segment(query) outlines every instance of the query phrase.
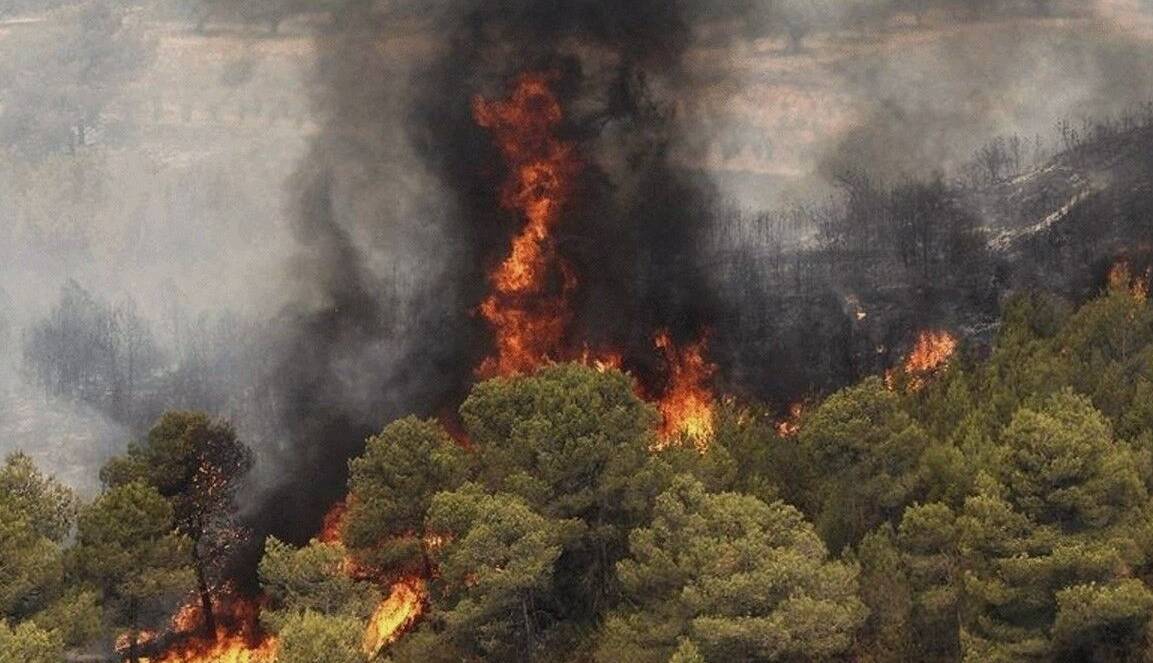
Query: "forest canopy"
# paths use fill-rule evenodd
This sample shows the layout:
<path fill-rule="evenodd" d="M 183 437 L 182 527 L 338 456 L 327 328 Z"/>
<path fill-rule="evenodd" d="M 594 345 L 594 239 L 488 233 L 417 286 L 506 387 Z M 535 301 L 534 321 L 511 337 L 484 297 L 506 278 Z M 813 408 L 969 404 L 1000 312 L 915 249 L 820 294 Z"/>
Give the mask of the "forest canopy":
<path fill-rule="evenodd" d="M 260 624 L 275 660 L 399 661 L 537 661 L 1059 660 L 1138 661 L 1153 653 L 1153 535 L 1153 316 L 1142 281 L 1122 273 L 1102 295 L 1076 310 L 1047 295 L 1019 295 L 1008 304 L 995 346 L 984 357 L 966 349 L 924 382 L 869 378 L 813 405 L 790 428 L 776 426 L 770 412 L 754 404 L 727 400 L 717 413 L 716 435 L 708 447 L 656 444 L 657 415 L 626 374 L 568 363 L 478 384 L 459 410 L 464 430 L 451 435 L 437 420 L 400 419 L 369 439 L 363 454 L 352 461 L 347 507 L 306 547 L 269 539 L 259 569 L 263 609 Z M 234 490 L 252 459 L 228 424 L 194 413 L 168 413 L 147 436 L 102 470 L 103 492 L 86 502 L 16 453 L 0 469 L 0 611 L 0 660 L 55 661 L 69 653 L 117 650 L 122 658 L 145 657 L 177 604 L 204 601 L 227 581 L 222 563 L 237 527 Z M 399 632 L 375 642 L 365 634 L 384 609 L 407 598 L 415 608 Z"/>

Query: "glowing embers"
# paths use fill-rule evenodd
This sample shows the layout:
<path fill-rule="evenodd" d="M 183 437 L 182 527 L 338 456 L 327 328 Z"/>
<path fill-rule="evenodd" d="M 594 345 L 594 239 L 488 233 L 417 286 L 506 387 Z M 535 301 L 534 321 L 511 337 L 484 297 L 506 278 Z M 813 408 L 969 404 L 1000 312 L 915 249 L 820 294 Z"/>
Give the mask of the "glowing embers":
<path fill-rule="evenodd" d="M 513 240 L 509 255 L 488 275 L 492 290 L 479 309 L 495 335 L 495 353 L 483 362 L 477 373 L 485 377 L 527 372 L 550 359 L 562 359 L 562 343 L 572 315 L 568 299 L 577 284 L 574 273 L 557 257 L 552 233 L 570 196 L 581 166 L 572 143 L 558 139 L 553 132 L 564 119 L 560 103 L 550 89 L 551 75 L 531 72 L 517 78 L 507 99 L 491 101 L 478 97 L 473 100 L 473 115 L 479 126 L 489 129 L 506 162 L 510 173 L 501 191 L 501 206 L 524 217 L 524 227 Z"/>
<path fill-rule="evenodd" d="M 896 388 L 898 380 L 911 391 L 917 391 L 925 386 L 927 379 L 947 366 L 954 355 L 958 346 L 957 339 L 946 331 L 925 331 L 920 333 L 912 351 L 906 358 L 899 371 L 893 370 L 888 371 L 885 376 L 886 385 L 891 389 Z"/>
<path fill-rule="evenodd" d="M 664 444 L 668 444 L 683 435 L 699 448 L 706 448 L 713 439 L 715 398 L 709 385 L 717 367 L 706 359 L 706 340 L 702 340 L 678 349 L 667 332 L 659 332 L 653 341 L 663 355 L 668 368 L 666 388 L 657 405 L 663 417 L 663 423 L 660 433 Z"/>

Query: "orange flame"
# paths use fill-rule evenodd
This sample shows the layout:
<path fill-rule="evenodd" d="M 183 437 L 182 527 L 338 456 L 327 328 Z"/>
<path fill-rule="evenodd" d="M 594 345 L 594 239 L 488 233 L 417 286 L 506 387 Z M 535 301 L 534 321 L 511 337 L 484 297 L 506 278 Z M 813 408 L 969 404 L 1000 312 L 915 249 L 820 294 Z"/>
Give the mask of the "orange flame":
<path fill-rule="evenodd" d="M 1112 266 L 1108 275 L 1108 281 L 1109 289 L 1113 291 L 1128 291 L 1136 302 L 1147 302 L 1149 291 L 1149 274 L 1133 276 L 1128 260 L 1122 259 Z"/>
<path fill-rule="evenodd" d="M 714 411 L 715 399 L 708 385 L 717 367 L 705 359 L 707 342 L 703 339 L 682 349 L 678 349 L 667 332 L 663 331 L 656 335 L 654 342 L 657 348 L 662 351 L 669 368 L 668 384 L 658 403 L 658 408 L 663 416 L 663 424 L 660 431 L 663 445 L 667 445 L 681 435 L 686 437 L 702 450 L 708 446 L 714 434 Z"/>
<path fill-rule="evenodd" d="M 612 351 L 594 351 L 586 346 L 583 350 L 579 358 L 579 362 L 584 365 L 593 368 L 599 372 L 603 373 L 612 370 L 622 370 L 624 359 L 620 353 Z"/>
<path fill-rule="evenodd" d="M 804 404 L 799 402 L 789 406 L 789 417 L 777 423 L 776 428 L 778 435 L 782 437 L 792 437 L 796 435 L 800 432 L 801 424 L 801 419 L 804 413 Z"/>
<path fill-rule="evenodd" d="M 202 635 L 204 620 L 198 597 L 192 599 L 179 609 L 171 621 L 172 632 L 186 635 L 157 658 L 139 658 L 144 663 L 270 663 L 275 661 L 279 644 L 276 638 L 263 632 L 259 625 L 260 602 L 246 599 L 226 591 L 214 607 L 218 625 L 212 638 Z M 122 636 L 117 643 L 117 651 L 125 655 L 129 645 L 128 639 Z M 155 638 L 155 634 L 145 634 L 138 639 L 138 645 L 146 644 Z"/>
<path fill-rule="evenodd" d="M 317 540 L 323 543 L 341 543 L 343 522 L 348 510 L 348 506 L 346 501 L 340 501 L 333 505 L 326 514 L 323 519 L 321 532 L 316 536 Z"/>
<path fill-rule="evenodd" d="M 523 216 L 526 224 L 512 244 L 510 254 L 489 276 L 494 292 L 480 304 L 480 312 L 494 331 L 496 353 L 483 362 L 477 373 L 486 377 L 527 372 L 550 358 L 557 358 L 571 315 L 566 298 L 576 286 L 575 275 L 557 258 L 552 233 L 573 190 L 573 182 L 581 168 L 572 143 L 560 140 L 552 133 L 563 120 L 563 110 L 550 88 L 552 75 L 529 72 L 518 77 L 511 95 L 506 100 L 488 101 L 477 96 L 473 101 L 473 116 L 479 125 L 490 130 L 511 171 L 501 193 L 502 206 Z"/>
<path fill-rule="evenodd" d="M 369 621 L 364 640 L 364 651 L 370 658 L 374 658 L 382 648 L 395 641 L 414 625 L 423 612 L 427 596 L 425 581 L 417 577 L 411 577 L 400 581 L 393 585 L 389 596 L 377 607 Z"/>
<path fill-rule="evenodd" d="M 928 377 L 948 365 L 956 351 L 958 343 L 955 337 L 944 331 L 922 331 L 919 336 L 912 351 L 904 361 L 901 371 L 907 380 L 909 390 L 916 391 L 925 386 Z M 888 371 L 885 376 L 885 383 L 891 389 L 895 388 L 896 375 L 894 371 Z"/>
<path fill-rule="evenodd" d="M 268 636 L 254 643 L 241 635 L 235 634 L 218 633 L 217 637 L 213 642 L 195 643 L 169 651 L 157 659 L 140 659 L 144 663 L 271 663 L 277 659 L 278 642 L 274 637 Z"/>
<path fill-rule="evenodd" d="M 392 643 L 412 627 L 423 612 L 427 597 L 427 592 L 424 580 L 414 575 L 392 585 L 389 596 L 380 603 L 369 620 L 364 637 L 364 651 L 371 658 L 375 657 L 383 647 Z M 342 528 L 352 496 L 346 500 L 335 504 L 326 514 L 321 532 L 317 539 L 325 543 L 342 544 Z M 378 575 L 360 565 L 350 556 L 346 555 L 341 565 L 342 572 L 353 578 L 370 578 Z M 425 545 L 430 549 L 440 548 L 446 541 L 446 537 L 430 534 L 425 537 Z"/>
<path fill-rule="evenodd" d="M 203 637 L 204 620 L 199 600 L 195 597 L 180 608 L 171 620 L 171 632 L 185 635 L 157 659 L 141 658 L 142 663 L 271 663 L 276 660 L 279 646 L 277 638 L 262 631 L 259 624 L 261 603 L 238 596 L 226 589 L 213 607 L 218 625 L 214 638 Z M 422 614 L 427 600 L 427 591 L 424 580 L 414 576 L 395 583 L 391 588 L 389 596 L 377 607 L 367 625 L 364 637 L 364 652 L 372 658 L 412 627 Z M 325 516 L 322 529 L 315 539 L 323 543 L 342 544 L 341 532 L 348 505 L 348 500 L 336 503 Z M 342 573 L 361 579 L 376 576 L 347 555 L 340 566 Z M 444 536 L 428 535 L 425 543 L 432 549 L 442 546 L 446 540 Z M 147 645 L 156 638 L 155 632 L 137 634 L 137 646 Z M 129 635 L 117 638 L 117 651 L 125 655 L 130 645 Z"/>
<path fill-rule="evenodd" d="M 925 374 L 930 373 L 947 364 L 954 354 L 957 347 L 957 340 L 947 332 L 939 331 L 927 331 L 920 334 L 912 352 L 907 358 L 904 364 L 905 371 L 910 374 Z"/>

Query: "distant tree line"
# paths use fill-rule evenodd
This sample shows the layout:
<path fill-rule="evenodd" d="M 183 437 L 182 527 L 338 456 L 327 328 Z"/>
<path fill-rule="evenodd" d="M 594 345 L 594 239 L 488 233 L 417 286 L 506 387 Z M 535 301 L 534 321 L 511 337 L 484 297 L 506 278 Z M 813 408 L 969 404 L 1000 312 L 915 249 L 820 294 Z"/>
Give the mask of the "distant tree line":
<path fill-rule="evenodd" d="M 217 412 L 244 413 L 256 422 L 260 397 L 255 392 L 272 350 L 260 342 L 267 327 L 228 313 L 191 317 L 173 301 L 166 333 L 157 333 L 157 324 L 144 319 L 130 300 L 111 305 L 73 281 L 67 281 L 51 311 L 23 331 L 23 372 L 27 378 L 53 396 L 80 401 L 133 428 L 143 427 L 167 408 L 194 408 Z"/>
<path fill-rule="evenodd" d="M 112 306 L 99 301 L 72 280 L 62 288 L 60 298 L 49 315 L 27 331 L 24 346 L 24 366 L 34 380 L 52 393 L 76 399 L 118 415 L 127 415 L 132 402 L 161 366 L 161 354 L 154 338 L 143 319 L 138 316 L 130 302 Z"/>
<path fill-rule="evenodd" d="M 1140 192 L 1153 174 L 1153 163 L 1143 155 L 1153 144 L 1153 107 L 1145 105 L 1115 117 L 1057 124 L 1050 138 L 997 137 L 978 149 L 969 163 L 950 175 L 935 173 L 909 178 L 878 172 L 844 169 L 833 173 L 836 190 L 828 199 L 754 213 L 730 209 L 714 216 L 697 264 L 715 285 L 722 302 L 713 345 L 736 385 L 766 385 L 761 395 L 786 401 L 797 394 L 832 390 L 893 363 L 913 329 L 930 325 L 950 325 L 989 330 L 995 325 L 1003 293 L 1018 287 L 1044 287 L 1080 298 L 1094 286 L 1086 276 L 1099 261 L 1153 241 L 1147 218 L 1153 206 Z M 1081 171 L 1112 168 L 1119 178 L 1101 191 L 1086 187 Z"/>

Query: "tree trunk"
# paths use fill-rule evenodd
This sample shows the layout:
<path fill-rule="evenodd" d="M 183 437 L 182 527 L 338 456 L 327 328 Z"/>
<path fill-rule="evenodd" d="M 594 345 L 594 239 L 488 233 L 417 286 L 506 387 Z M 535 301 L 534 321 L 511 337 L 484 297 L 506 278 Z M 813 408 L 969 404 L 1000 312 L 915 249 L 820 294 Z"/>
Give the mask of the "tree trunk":
<path fill-rule="evenodd" d="M 521 603 L 526 639 L 526 647 L 525 660 L 530 663 L 533 659 L 533 653 L 535 648 L 534 643 L 530 616 L 528 608 L 528 603 L 527 599 L 522 599 Z"/>
<path fill-rule="evenodd" d="M 131 663 L 139 663 L 138 642 L 138 633 L 134 628 L 130 634 L 130 639 L 127 654 L 128 661 Z"/>
<path fill-rule="evenodd" d="M 216 627 L 211 595 L 204 569 L 204 564 L 199 554 L 198 546 L 194 544 L 192 548 L 192 554 L 197 581 L 198 593 L 200 598 L 201 608 L 204 618 L 204 628 L 206 636 L 210 638 L 215 637 Z"/>

